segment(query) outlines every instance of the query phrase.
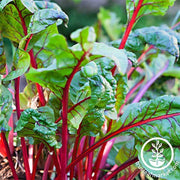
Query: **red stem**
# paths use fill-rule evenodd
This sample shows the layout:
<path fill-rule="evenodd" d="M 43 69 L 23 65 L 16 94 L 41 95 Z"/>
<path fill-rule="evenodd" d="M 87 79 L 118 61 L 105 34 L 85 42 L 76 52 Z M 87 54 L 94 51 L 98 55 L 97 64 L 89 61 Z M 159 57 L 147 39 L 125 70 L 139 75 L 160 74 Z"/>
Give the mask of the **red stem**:
<path fill-rule="evenodd" d="M 99 170 L 103 156 L 107 143 L 106 141 L 105 145 L 104 143 L 100 150 L 97 157 L 98 157 L 96 160 L 94 167 L 94 173 L 93 180 L 97 180 L 96 179 L 98 175 Z M 108 130 L 107 128 L 107 133 L 111 130 L 112 124 L 112 119 L 109 123 Z"/>
<path fill-rule="evenodd" d="M 67 178 L 66 174 L 67 160 L 67 155 L 68 137 L 68 127 L 67 122 L 68 106 L 68 102 L 69 90 L 71 82 L 76 72 L 78 71 L 81 64 L 84 59 L 89 52 L 90 50 L 86 52 L 84 52 L 84 53 L 80 60 L 79 60 L 77 65 L 76 66 L 73 70 L 66 83 L 65 87 L 63 91 L 62 104 L 62 136 L 62 146 L 61 159 L 61 163 L 62 167 L 61 174 L 62 180 L 66 180 Z"/>
<path fill-rule="evenodd" d="M 151 118 L 144 120 L 138 122 L 134 124 L 128 125 L 117 130 L 118 131 L 113 132 L 102 138 L 102 139 L 97 142 L 92 146 L 77 157 L 74 161 L 70 163 L 66 169 L 67 173 L 68 172 L 70 168 L 76 164 L 85 157 L 91 152 L 98 148 L 100 146 L 107 142 L 108 140 L 118 135 L 123 132 L 128 130 L 134 127 L 140 126 L 144 124 L 146 124 L 153 121 L 158 120 L 170 118 L 174 116 L 180 116 L 180 113 L 171 113 L 173 114 L 168 114 L 152 118 Z"/>
<path fill-rule="evenodd" d="M 128 178 L 128 180 L 134 180 L 136 176 L 140 173 L 141 170 L 140 169 L 136 169 Z"/>
<path fill-rule="evenodd" d="M 36 179 L 35 178 L 36 171 L 38 162 L 39 159 L 43 148 L 44 148 L 44 144 L 42 143 L 41 143 L 37 154 L 34 162 L 32 176 L 32 180 Z"/>
<path fill-rule="evenodd" d="M 25 169 L 26 177 L 27 180 L 31 180 L 30 170 L 29 167 L 28 158 L 26 145 L 24 137 L 21 137 L 21 142 L 23 155 L 24 165 Z M 20 106 L 19 91 L 20 81 L 20 77 L 19 77 L 15 79 L 15 99 L 16 107 L 17 117 L 19 120 L 20 116 Z"/>
<path fill-rule="evenodd" d="M 137 162 L 138 160 L 137 156 L 136 158 L 135 158 L 124 163 L 116 169 L 107 177 L 106 176 L 106 180 L 110 180 L 118 173 L 129 166 Z"/>
<path fill-rule="evenodd" d="M 123 36 L 122 40 L 120 44 L 119 49 L 123 49 L 124 48 L 129 35 L 135 22 L 136 22 L 136 18 L 141 7 L 143 2 L 143 0 L 139 0 L 137 7 L 135 7 L 132 17 L 130 21 L 127 26 L 126 30 Z"/>
<path fill-rule="evenodd" d="M 43 175 L 42 180 L 47 180 L 48 176 L 48 171 L 52 161 L 52 155 L 49 154 L 46 161 Z"/>
<path fill-rule="evenodd" d="M 84 179 L 89 180 L 91 179 L 92 172 L 93 158 L 93 152 L 91 152 L 90 154 L 89 152 L 88 159 L 87 167 L 86 174 L 86 178 Z M 90 143 L 89 141 L 89 146 L 92 146 L 93 145 L 95 141 L 95 137 L 90 137 L 90 141 L 89 139 Z"/>
<path fill-rule="evenodd" d="M 5 135 L 5 133 L 1 131 L 1 137 L 3 141 L 5 149 L 6 149 L 7 156 L 11 170 L 12 170 L 13 176 L 15 180 L 18 180 L 18 175 L 17 177 L 16 171 L 14 167 L 13 161 L 12 160 L 11 155 L 7 141 Z"/>
<path fill-rule="evenodd" d="M 74 161 L 76 157 L 78 149 L 80 137 L 81 125 L 81 123 L 77 131 L 77 137 L 76 137 L 73 149 L 72 157 L 72 161 Z M 70 180 L 73 180 L 74 174 L 74 168 L 73 166 L 70 170 Z"/>
<path fill-rule="evenodd" d="M 154 46 L 152 45 L 150 45 L 148 49 L 144 51 L 138 59 L 138 62 L 140 62 L 146 55 Z M 132 74 L 136 68 L 134 67 L 132 67 L 127 74 L 128 78 L 129 80 Z"/>

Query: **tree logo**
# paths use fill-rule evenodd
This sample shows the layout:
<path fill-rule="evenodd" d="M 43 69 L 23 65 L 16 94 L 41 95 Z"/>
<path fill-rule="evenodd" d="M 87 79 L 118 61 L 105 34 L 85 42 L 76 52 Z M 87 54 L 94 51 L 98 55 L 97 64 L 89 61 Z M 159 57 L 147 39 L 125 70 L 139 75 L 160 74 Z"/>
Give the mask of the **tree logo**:
<path fill-rule="evenodd" d="M 154 170 L 162 170 L 169 166 L 173 160 L 174 154 L 174 152 L 171 144 L 165 139 L 158 137 L 154 137 L 156 138 L 152 138 L 145 142 L 141 150 L 141 157 L 142 161 L 147 168 Z M 166 148 L 166 151 L 169 150 L 171 151 L 171 157 L 166 157 L 166 152 L 164 152 L 164 148 Z M 148 146 L 148 150 L 145 151 L 145 148 L 146 150 Z"/>

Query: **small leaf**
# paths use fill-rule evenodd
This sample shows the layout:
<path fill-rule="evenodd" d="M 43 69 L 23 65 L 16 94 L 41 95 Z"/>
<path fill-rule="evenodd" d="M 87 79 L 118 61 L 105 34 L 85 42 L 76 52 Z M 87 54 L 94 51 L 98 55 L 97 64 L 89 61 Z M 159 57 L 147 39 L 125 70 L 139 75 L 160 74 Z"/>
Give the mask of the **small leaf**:
<path fill-rule="evenodd" d="M 10 72 L 3 80 L 6 81 L 12 80 L 24 74 L 28 69 L 30 65 L 30 58 L 29 54 L 26 51 L 19 49 L 16 51 L 15 58 L 14 62 L 15 60 L 14 66 L 15 70 Z"/>
<path fill-rule="evenodd" d="M 83 47 L 85 43 L 91 43 L 95 42 L 96 38 L 96 35 L 93 27 L 84 27 L 86 28 L 76 30 L 76 31 L 71 34 L 71 38 L 72 40 L 78 42 L 76 43 L 80 43 Z"/>

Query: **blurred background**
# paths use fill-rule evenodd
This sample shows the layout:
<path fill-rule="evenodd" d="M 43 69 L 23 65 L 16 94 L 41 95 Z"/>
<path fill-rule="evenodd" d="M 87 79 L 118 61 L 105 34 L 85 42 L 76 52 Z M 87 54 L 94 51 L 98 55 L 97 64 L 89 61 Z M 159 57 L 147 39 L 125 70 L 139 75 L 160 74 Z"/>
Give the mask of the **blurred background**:
<path fill-rule="evenodd" d="M 117 19 L 119 20 L 120 24 L 125 25 L 127 19 L 126 16 L 126 8 L 125 6 L 126 0 L 55 0 L 54 2 L 58 3 L 61 7 L 67 14 L 69 17 L 69 21 L 68 28 L 65 28 L 63 25 L 59 27 L 59 31 L 67 37 L 69 37 L 70 33 L 79 28 L 81 28 L 87 25 L 95 25 L 97 22 L 97 18 L 100 8 L 103 7 L 108 10 L 115 13 Z M 134 28 L 138 28 L 148 26 L 166 24 L 169 26 L 172 26 L 173 21 L 177 13 L 180 9 L 180 0 L 176 0 L 176 1 L 173 7 L 170 7 L 166 15 L 164 16 L 150 16 L 150 15 L 140 18 L 140 19 Z M 121 33 L 120 32 L 119 37 L 120 38 L 121 37 Z"/>

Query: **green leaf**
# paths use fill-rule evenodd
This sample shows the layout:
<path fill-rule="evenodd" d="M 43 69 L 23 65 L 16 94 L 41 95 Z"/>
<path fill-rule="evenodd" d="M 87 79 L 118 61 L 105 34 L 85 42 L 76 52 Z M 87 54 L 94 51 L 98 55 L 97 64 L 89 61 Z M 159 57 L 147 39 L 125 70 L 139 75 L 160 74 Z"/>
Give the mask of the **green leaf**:
<path fill-rule="evenodd" d="M 83 76 L 87 78 L 89 77 L 89 78 L 95 75 L 97 75 L 98 71 L 98 69 L 96 63 L 92 61 L 92 62 L 89 63 L 82 67 L 81 71 Z"/>
<path fill-rule="evenodd" d="M 86 27 L 82 29 L 79 29 L 75 31 L 71 34 L 71 39 L 78 43 L 80 43 L 82 45 L 88 42 L 95 42 L 96 38 L 95 32 L 93 27 Z"/>
<path fill-rule="evenodd" d="M 118 113 L 120 109 L 120 108 L 125 102 L 125 100 L 127 92 L 128 87 L 127 86 L 127 76 L 123 76 L 118 75 L 117 74 L 115 78 L 117 79 L 117 85 L 116 98 L 116 102 L 115 107 L 117 111 Z"/>
<path fill-rule="evenodd" d="M 160 27 L 151 26 L 153 27 L 147 27 L 135 30 L 129 37 L 126 46 L 126 48 L 131 51 L 137 51 L 142 50 L 144 49 L 144 45 L 147 44 L 153 45 L 157 48 L 163 51 L 166 51 L 172 55 L 176 57 L 179 57 L 179 50 L 177 36 L 179 39 L 178 35 L 175 34 L 177 33 L 172 33 L 172 31 L 164 30 L 164 29 Z M 138 49 L 139 48 L 141 49 Z"/>
<path fill-rule="evenodd" d="M 104 123 L 105 119 L 104 114 L 104 109 L 94 108 L 92 109 L 90 109 L 87 113 L 85 117 L 83 118 L 81 132 L 81 136 L 95 136 L 100 132 L 101 128 Z"/>
<path fill-rule="evenodd" d="M 56 4 L 56 3 L 45 1 L 35 1 L 36 6 L 40 9 L 53 9 L 59 12 L 60 14 L 62 11 L 62 9 L 60 8 L 61 7 Z M 68 17 L 65 18 L 67 19 L 58 19 L 57 21 L 57 25 L 60 25 L 62 22 L 62 20 L 64 21 L 66 27 L 68 22 Z"/>
<path fill-rule="evenodd" d="M 110 11 L 105 9 L 101 7 L 100 10 L 100 12 L 98 14 L 98 18 L 108 35 L 111 39 L 112 40 L 114 40 L 118 39 L 122 31 L 122 26 L 120 24 L 120 20 L 116 15 L 114 12 L 110 12 Z"/>
<path fill-rule="evenodd" d="M 119 138 L 120 143 L 119 141 L 118 146 L 119 150 L 115 158 L 115 161 L 117 165 L 120 165 L 124 163 L 130 159 L 137 156 L 137 150 L 135 148 L 135 138 L 134 138 L 130 136 L 130 137 L 123 136 Z M 126 140 L 126 141 L 124 140 L 125 138 Z"/>
<path fill-rule="evenodd" d="M 104 123 L 105 119 L 105 115 L 110 117 L 114 117 L 116 120 L 117 114 L 115 111 L 116 115 L 116 116 L 113 114 L 109 112 L 105 112 L 108 111 L 113 111 L 113 110 L 115 103 L 115 92 L 109 82 L 101 75 L 97 75 L 90 78 L 89 77 L 89 82 L 91 89 L 91 97 L 89 101 L 88 102 L 88 110 L 82 122 L 81 135 L 86 135 L 95 136 L 100 132 L 101 128 Z"/>
<path fill-rule="evenodd" d="M 24 6 L 25 7 L 32 13 L 33 13 L 38 10 L 38 9 L 34 1 L 32 0 L 27 0 L 29 1 L 25 0 L 21 0 L 21 2 Z"/>
<path fill-rule="evenodd" d="M 0 24 L 0 29 L 2 33 L 3 37 L 5 37 L 9 39 L 15 43 L 17 47 L 17 45 L 24 36 L 27 35 L 27 31 L 26 26 L 28 26 L 30 19 L 31 15 L 32 17 L 32 12 L 34 8 L 34 4 L 33 2 L 16 0 L 17 1 L 4 1 L 0 2 L 3 4 L 3 10 L 1 11 L 0 12 L 1 19 Z"/>
<path fill-rule="evenodd" d="M 53 52 L 47 48 L 47 43 L 49 42 L 49 38 L 53 35 L 58 33 L 57 27 L 56 24 L 54 24 L 48 27 L 44 30 L 36 34 L 34 34 L 28 46 L 27 51 L 31 50 L 33 48 L 34 57 L 35 57 L 38 68 L 48 67 L 49 65 L 53 64 L 54 61 L 56 61 L 55 56 Z M 23 49 L 25 48 L 27 36 L 21 40 L 19 47 Z"/>
<path fill-rule="evenodd" d="M 37 89 L 35 83 L 31 82 L 32 83 L 28 83 L 26 87 L 24 88 L 23 92 L 21 92 L 19 96 L 20 96 L 20 103 L 21 101 L 20 105 L 21 109 L 34 108 L 36 108 L 36 103 L 35 105 L 36 101 L 34 101 L 38 98 L 37 93 Z"/>
<path fill-rule="evenodd" d="M 120 50 L 113 47 L 107 45 L 103 43 L 94 43 L 93 50 L 92 48 L 91 54 L 93 55 L 97 55 L 101 56 L 106 57 L 113 60 L 115 63 L 120 74 L 125 74 L 128 66 L 128 60 L 127 56 L 124 52 L 123 50 Z"/>
<path fill-rule="evenodd" d="M 6 5 L 14 1 L 15 0 L 2 0 L 0 3 L 0 11 L 2 11 Z"/>
<path fill-rule="evenodd" d="M 14 62 L 15 60 L 14 66 L 15 70 L 10 72 L 3 80 L 6 81 L 12 80 L 24 74 L 28 69 L 30 65 L 30 58 L 29 54 L 26 51 L 19 49 L 16 51 L 15 58 Z"/>
<path fill-rule="evenodd" d="M 122 125 L 124 126 L 128 126 L 134 124 L 138 124 L 133 128 L 129 129 L 126 133 L 129 133 L 135 137 L 139 142 L 143 141 L 152 137 L 162 137 L 168 140 L 171 144 L 175 146 L 179 146 L 179 138 L 178 138 L 180 134 L 179 128 L 180 122 L 180 109 L 179 111 L 180 103 L 180 97 L 178 96 L 169 96 L 165 95 L 149 101 L 145 101 L 138 103 L 134 103 L 129 105 L 124 109 L 124 113 L 123 114 L 119 121 L 120 126 L 119 127 Z M 139 126 L 140 123 L 148 121 L 149 119 L 149 122 L 145 124 L 140 127 Z M 151 118 L 153 121 L 153 118 L 157 118 L 159 117 L 161 119 L 154 121 L 151 122 Z"/>
<path fill-rule="evenodd" d="M 48 146 L 49 145 L 52 147 L 60 148 L 60 142 L 57 141 L 56 132 L 57 128 L 57 124 L 54 123 L 55 119 L 54 116 L 54 112 L 50 107 L 46 106 L 42 107 L 41 107 L 36 110 L 34 109 L 27 109 L 22 112 L 20 118 L 17 123 L 16 129 L 15 130 L 21 138 L 22 137 L 33 137 L 34 140 L 38 142 L 40 141 L 44 143 Z"/>
<path fill-rule="evenodd" d="M 45 29 L 49 26 L 57 22 L 57 20 L 61 19 L 66 25 L 68 22 L 68 17 L 64 12 L 60 10 L 50 9 L 41 9 L 43 10 L 39 10 L 35 12 L 31 19 L 28 30 L 29 33 L 33 33 L 34 34 L 39 32 Z"/>
<path fill-rule="evenodd" d="M 178 67 L 174 67 L 170 68 L 162 74 L 164 75 L 162 76 L 168 76 L 169 78 L 169 76 L 173 77 L 180 78 L 180 68 Z"/>
<path fill-rule="evenodd" d="M 145 15 L 149 15 L 148 14 L 157 16 L 158 15 L 164 15 L 168 9 L 168 8 L 174 4 L 175 0 L 143 0 L 143 2 L 137 16 L 137 18 L 141 17 Z M 128 18 L 128 20 L 130 20 L 134 11 L 134 10 L 137 6 L 139 2 L 139 0 L 126 0 L 126 6 Z"/>
<path fill-rule="evenodd" d="M 8 122 L 10 117 L 12 113 L 12 95 L 7 88 L 6 88 L 2 85 L 0 83 L 0 132 L 3 131 L 10 131 L 10 127 L 8 126 Z"/>
<path fill-rule="evenodd" d="M 0 74 L 5 74 L 6 70 L 6 58 L 4 52 L 4 44 L 2 39 L 1 38 L 1 34 L 0 37 L 0 63 L 1 61 L 0 66 Z"/>

